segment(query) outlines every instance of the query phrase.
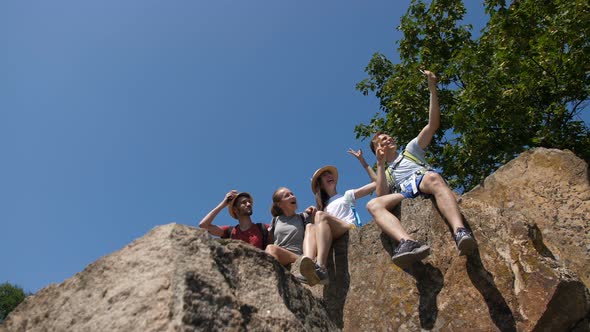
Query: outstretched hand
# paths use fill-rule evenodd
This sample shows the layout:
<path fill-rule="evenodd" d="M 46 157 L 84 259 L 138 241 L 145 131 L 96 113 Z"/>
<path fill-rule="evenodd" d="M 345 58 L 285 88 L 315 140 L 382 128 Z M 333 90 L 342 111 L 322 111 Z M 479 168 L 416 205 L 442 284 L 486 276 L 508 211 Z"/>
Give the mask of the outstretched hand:
<path fill-rule="evenodd" d="M 428 80 L 428 82 L 429 88 L 436 87 L 437 79 L 436 75 L 432 72 L 427 70 L 421 70 L 420 68 L 420 72 L 426 76 Z"/>
<path fill-rule="evenodd" d="M 348 148 L 348 151 L 345 151 L 352 155 L 362 163 L 365 161 L 365 157 L 363 155 L 363 150 L 360 149 L 357 151 L 352 150 L 354 149 Z"/>
<path fill-rule="evenodd" d="M 354 149 L 349 148 L 348 153 L 356 157 L 363 167 L 364 168 L 368 167 L 369 166 L 364 158 L 362 150 L 360 148 L 358 151 L 352 150 Z"/>
<path fill-rule="evenodd" d="M 346 152 L 352 155 L 358 159 L 359 161 L 364 160 L 364 158 L 362 150 L 363 149 L 359 149 L 358 151 L 356 151 L 351 148 L 348 148 L 350 149 Z"/>

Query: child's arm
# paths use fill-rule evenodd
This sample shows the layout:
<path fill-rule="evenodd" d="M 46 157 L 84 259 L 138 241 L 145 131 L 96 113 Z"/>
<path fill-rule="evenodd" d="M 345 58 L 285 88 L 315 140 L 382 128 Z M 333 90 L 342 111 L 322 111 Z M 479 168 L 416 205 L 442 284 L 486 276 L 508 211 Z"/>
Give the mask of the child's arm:
<path fill-rule="evenodd" d="M 199 227 L 207 230 L 210 234 L 217 236 L 223 236 L 224 230 L 218 226 L 212 224 L 215 218 L 221 210 L 227 207 L 232 198 L 239 193 L 235 190 L 232 190 L 225 195 L 222 201 L 201 220 L 199 224 Z"/>
<path fill-rule="evenodd" d="M 359 188 L 355 189 L 354 190 L 354 196 L 355 200 L 366 196 L 370 194 L 374 191 L 376 190 L 376 182 L 371 182 Z"/>
<path fill-rule="evenodd" d="M 365 160 L 361 149 L 357 151 L 353 150 L 354 149 L 349 148 L 348 153 L 356 157 L 359 161 L 369 176 L 372 182 L 376 182 L 377 176 L 373 169 L 370 166 Z"/>

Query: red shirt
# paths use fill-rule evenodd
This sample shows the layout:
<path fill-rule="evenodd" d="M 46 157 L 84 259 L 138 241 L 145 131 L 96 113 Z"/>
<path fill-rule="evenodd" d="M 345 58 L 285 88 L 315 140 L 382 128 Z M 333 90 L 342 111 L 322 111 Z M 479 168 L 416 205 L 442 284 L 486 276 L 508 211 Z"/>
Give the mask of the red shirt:
<path fill-rule="evenodd" d="M 240 230 L 239 225 L 233 226 L 231 237 L 228 232 L 230 226 L 220 226 L 223 231 L 221 238 L 228 238 L 241 240 L 250 244 L 264 251 L 265 244 L 263 242 L 263 236 L 260 229 L 257 225 L 253 223 L 253 224 L 248 230 L 244 231 Z M 264 224 L 262 225 L 268 229 L 269 225 Z"/>

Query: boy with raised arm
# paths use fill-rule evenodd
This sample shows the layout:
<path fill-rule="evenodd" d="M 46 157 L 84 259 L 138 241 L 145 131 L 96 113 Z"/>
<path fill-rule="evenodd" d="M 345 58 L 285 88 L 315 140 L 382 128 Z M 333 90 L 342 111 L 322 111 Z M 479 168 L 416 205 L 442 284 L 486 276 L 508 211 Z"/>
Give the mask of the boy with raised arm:
<path fill-rule="evenodd" d="M 367 208 L 380 228 L 389 236 L 399 243 L 392 258 L 397 265 L 405 267 L 428 256 L 430 252 L 429 246 L 415 241 L 406 231 L 391 211 L 405 198 L 414 198 L 420 195 L 432 195 L 435 199 L 440 212 L 452 227 L 454 238 L 461 255 L 467 254 L 473 251 L 477 245 L 470 231 L 464 227 L 457 202 L 453 193 L 441 175 L 429 167 L 425 160 L 425 150 L 430 143 L 440 123 L 440 114 L 436 86 L 436 77 L 431 71 L 421 71 L 427 76 L 430 93 L 429 118 L 428 124 L 421 130 L 417 137 L 409 142 L 402 153 L 398 153 L 396 140 L 384 132 L 378 132 L 372 139 L 370 145 L 371 149 L 377 158 L 377 172 L 376 187 L 377 197 L 368 202 Z"/>

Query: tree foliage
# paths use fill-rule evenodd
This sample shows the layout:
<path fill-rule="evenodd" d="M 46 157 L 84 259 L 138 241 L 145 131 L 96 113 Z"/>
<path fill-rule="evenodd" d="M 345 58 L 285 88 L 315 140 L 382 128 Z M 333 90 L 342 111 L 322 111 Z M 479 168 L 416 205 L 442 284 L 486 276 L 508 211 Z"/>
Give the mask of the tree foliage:
<path fill-rule="evenodd" d="M 25 293 L 22 288 L 12 284 L 8 283 L 0 284 L 0 322 L 2 322 L 11 311 L 26 298 Z"/>
<path fill-rule="evenodd" d="M 590 129 L 581 119 L 580 114 L 587 110 L 590 88 L 590 4 L 582 0 L 528 0 L 518 1 L 486 0 L 484 4 L 489 20 L 477 39 L 472 38 L 472 27 L 462 23 L 466 10 L 461 0 L 434 0 L 428 4 L 420 0 L 413 0 L 398 28 L 405 34 L 399 43 L 400 63 L 394 64 L 382 54 L 375 54 L 365 69 L 369 77 L 357 84 L 357 89 L 366 95 L 373 93 L 380 99 L 380 110 L 368 124 L 360 124 L 355 127 L 357 138 L 367 138 L 379 130 L 393 133 L 401 144 L 415 137 L 428 121 L 428 92 L 425 80 L 418 69 L 429 69 L 439 75 L 439 100 L 441 108 L 441 128 L 430 145 L 428 157 L 433 164 L 442 167 L 452 186 L 467 190 L 478 184 L 489 174 L 524 150 L 534 147 L 569 149 L 586 160 L 590 160 Z"/>

